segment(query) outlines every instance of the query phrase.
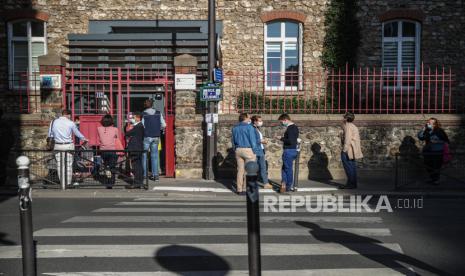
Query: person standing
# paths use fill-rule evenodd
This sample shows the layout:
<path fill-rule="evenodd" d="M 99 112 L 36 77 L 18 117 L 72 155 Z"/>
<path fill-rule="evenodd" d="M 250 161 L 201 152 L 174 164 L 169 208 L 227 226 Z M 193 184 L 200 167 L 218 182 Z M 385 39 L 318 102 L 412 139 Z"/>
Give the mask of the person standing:
<path fill-rule="evenodd" d="M 117 128 L 113 126 L 114 122 L 111 115 L 105 115 L 101 121 L 102 126 L 97 128 L 98 137 L 98 144 L 103 152 L 102 153 L 102 157 L 104 164 L 106 168 L 105 173 L 106 178 L 104 182 L 107 189 L 112 189 L 115 182 L 115 176 L 116 172 L 115 170 L 118 158 L 117 153 L 113 151 L 116 150 L 116 140 L 120 139 L 119 132 Z"/>
<path fill-rule="evenodd" d="M 153 108 L 153 103 L 154 103 L 152 99 L 147 99 L 144 103 L 145 108 L 142 122 L 144 126 L 145 130 L 144 135 L 144 151 L 150 151 L 151 169 L 152 174 L 149 178 L 150 180 L 157 181 L 159 180 L 159 153 L 158 149 L 160 140 L 161 133 L 166 127 L 166 123 L 161 113 Z M 147 174 L 147 153 L 144 152 L 142 161 L 143 163 L 143 173 L 146 178 Z"/>
<path fill-rule="evenodd" d="M 282 126 L 287 127 L 283 137 L 276 137 L 283 142 L 282 167 L 281 187 L 280 192 L 295 191 L 294 185 L 293 172 L 293 163 L 297 156 L 297 147 L 299 134 L 299 130 L 297 126 L 292 122 L 290 116 L 287 114 L 282 114 L 278 119 Z"/>
<path fill-rule="evenodd" d="M 75 147 L 73 140 L 73 134 L 84 143 L 88 141 L 78 129 L 75 123 L 71 119 L 71 111 L 67 110 L 63 110 L 61 116 L 50 123 L 48 134 L 48 138 L 53 138 L 55 142 L 54 148 L 58 174 L 59 179 L 62 186 L 69 186 L 72 182 L 72 174 L 73 154 L 66 151 L 73 151 Z"/>
<path fill-rule="evenodd" d="M 125 186 L 127 189 L 131 189 L 142 188 L 144 176 L 143 177 L 142 157 L 142 153 L 144 149 L 144 127 L 141 122 L 143 116 L 139 113 L 135 113 L 131 121 L 133 128 L 125 134 L 129 137 L 129 141 L 127 146 L 127 150 L 128 150 L 134 177 L 134 184 Z"/>
<path fill-rule="evenodd" d="M 429 118 L 422 130 L 418 134 L 418 139 L 425 142 L 423 149 L 424 163 L 427 171 L 430 177 L 429 183 L 433 185 L 439 185 L 440 175 L 440 171 L 443 164 L 443 159 L 444 151 L 445 147 L 449 145 L 449 139 L 445 131 L 441 127 L 440 122 L 435 118 Z"/>
<path fill-rule="evenodd" d="M 260 115 L 254 115 L 251 119 L 256 132 L 257 140 L 257 144 L 261 145 L 259 146 L 260 150 L 259 151 L 255 153 L 257 158 L 257 162 L 259 166 L 259 170 L 261 179 L 265 189 L 270 189 L 274 187 L 269 183 L 267 168 L 266 165 L 266 157 L 264 144 L 266 146 L 267 142 L 264 138 L 262 133 L 261 133 L 260 129 L 263 125 L 263 121 Z"/>
<path fill-rule="evenodd" d="M 360 159 L 363 158 L 361 147 L 361 143 L 359 131 L 355 124 L 353 122 L 356 116 L 352 113 L 348 112 L 343 116 L 343 126 L 342 145 L 341 160 L 347 177 L 347 181 L 346 185 L 339 188 L 344 189 L 353 189 L 357 188 L 357 176 L 356 159 Z"/>
<path fill-rule="evenodd" d="M 245 195 L 246 191 L 245 182 L 246 171 L 245 173 L 245 164 L 248 162 L 256 162 L 256 155 L 255 153 L 261 150 L 257 141 L 257 137 L 255 129 L 251 125 L 251 120 L 246 112 L 239 115 L 239 123 L 233 127 L 232 132 L 232 146 L 235 151 L 235 155 L 237 163 L 237 176 L 236 180 L 237 192 L 240 195 Z"/>
<path fill-rule="evenodd" d="M 144 127 L 141 122 L 143 116 L 139 113 L 136 113 L 131 120 L 132 125 L 133 123 L 133 128 L 125 134 L 128 137 L 130 137 L 129 142 L 127 148 L 129 152 L 129 156 L 131 161 L 131 166 L 133 171 L 134 179 L 134 184 L 125 186 L 128 189 L 135 189 L 143 187 L 143 183 L 144 175 L 143 177 L 142 157 L 142 152 L 144 149 Z"/>

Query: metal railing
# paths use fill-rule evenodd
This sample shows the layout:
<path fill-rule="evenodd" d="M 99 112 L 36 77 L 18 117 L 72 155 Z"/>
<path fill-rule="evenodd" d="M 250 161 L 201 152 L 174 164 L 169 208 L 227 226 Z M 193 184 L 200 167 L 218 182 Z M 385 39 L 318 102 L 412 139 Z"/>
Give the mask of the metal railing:
<path fill-rule="evenodd" d="M 104 187 L 109 186 L 118 188 L 127 185 L 143 184 L 145 187 L 149 184 L 148 176 L 142 176 L 144 183 L 136 183 L 132 159 L 139 160 L 142 167 L 142 154 L 147 151 L 140 151 L 90 150 L 78 149 L 70 151 L 25 150 L 15 152 L 16 157 L 22 155 L 27 156 L 30 160 L 30 182 L 33 187 L 49 189 L 88 188 Z M 109 154 L 115 155 L 114 161 L 108 161 L 112 158 L 105 158 Z"/>
<path fill-rule="evenodd" d="M 351 68 L 333 69 L 322 71 L 297 73 L 293 72 L 278 73 L 274 72 L 252 71 L 228 72 L 225 77 L 224 87 L 225 91 L 224 101 L 220 103 L 220 108 L 223 112 L 232 114 L 241 112 L 269 114 L 284 113 L 311 113 L 334 114 L 343 113 L 349 111 L 360 114 L 437 113 L 459 113 L 465 111 L 465 98 L 456 91 L 454 86 L 455 76 L 450 68 L 440 67 L 427 67 L 423 65 L 415 70 L 407 69 L 399 72 L 393 69 L 379 68 Z"/>
<path fill-rule="evenodd" d="M 433 159 L 438 158 L 441 165 L 441 162 L 443 153 L 400 153 L 395 156 L 395 181 L 394 185 L 395 189 L 416 189 L 435 188 L 435 184 L 438 188 L 457 189 L 465 189 L 465 153 L 461 152 L 454 153 L 451 153 L 452 158 L 448 163 L 444 163 L 439 167 L 435 167 L 434 163 L 426 159 Z M 434 179 L 434 174 L 439 175 L 439 181 L 435 183 L 433 182 L 432 175 Z"/>

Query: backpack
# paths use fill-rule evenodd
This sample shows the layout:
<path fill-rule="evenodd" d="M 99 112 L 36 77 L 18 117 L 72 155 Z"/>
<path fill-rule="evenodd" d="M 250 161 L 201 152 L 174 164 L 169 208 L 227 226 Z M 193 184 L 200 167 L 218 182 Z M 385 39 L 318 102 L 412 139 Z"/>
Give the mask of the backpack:
<path fill-rule="evenodd" d="M 144 137 L 152 137 L 150 138 L 156 137 L 160 137 L 161 131 L 161 117 L 160 112 L 156 111 L 156 113 L 152 115 L 150 115 L 146 113 L 145 112 L 143 117 L 144 121 Z"/>

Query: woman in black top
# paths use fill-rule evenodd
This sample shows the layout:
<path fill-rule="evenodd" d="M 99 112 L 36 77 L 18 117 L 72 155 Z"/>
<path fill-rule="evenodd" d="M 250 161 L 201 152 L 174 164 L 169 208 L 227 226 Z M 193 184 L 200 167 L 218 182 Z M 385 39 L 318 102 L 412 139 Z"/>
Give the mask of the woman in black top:
<path fill-rule="evenodd" d="M 429 174 L 431 179 L 430 183 L 434 185 L 438 185 L 440 177 L 440 170 L 443 164 L 443 160 L 444 148 L 449 145 L 449 140 L 447 135 L 436 118 L 429 118 L 422 130 L 418 133 L 418 137 L 421 141 L 425 141 L 425 144 L 423 148 L 424 162 L 426 169 Z"/>

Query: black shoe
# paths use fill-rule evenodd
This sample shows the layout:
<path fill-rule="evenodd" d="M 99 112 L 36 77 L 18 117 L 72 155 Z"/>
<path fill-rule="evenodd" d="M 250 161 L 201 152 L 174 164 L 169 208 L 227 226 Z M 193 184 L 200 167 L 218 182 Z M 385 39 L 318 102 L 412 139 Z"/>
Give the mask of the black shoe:
<path fill-rule="evenodd" d="M 354 185 L 346 185 L 344 186 L 340 186 L 339 189 L 355 189 L 358 187 Z"/>
<path fill-rule="evenodd" d="M 140 189 L 141 187 L 141 185 L 127 185 L 126 184 L 125 189 Z"/>
<path fill-rule="evenodd" d="M 237 195 L 241 196 L 245 196 L 246 194 L 246 192 L 237 192 Z"/>
<path fill-rule="evenodd" d="M 114 187 L 112 186 L 106 186 L 106 189 L 112 189 Z"/>
<path fill-rule="evenodd" d="M 154 181 L 159 181 L 159 176 L 151 176 L 150 175 L 149 180 Z"/>

